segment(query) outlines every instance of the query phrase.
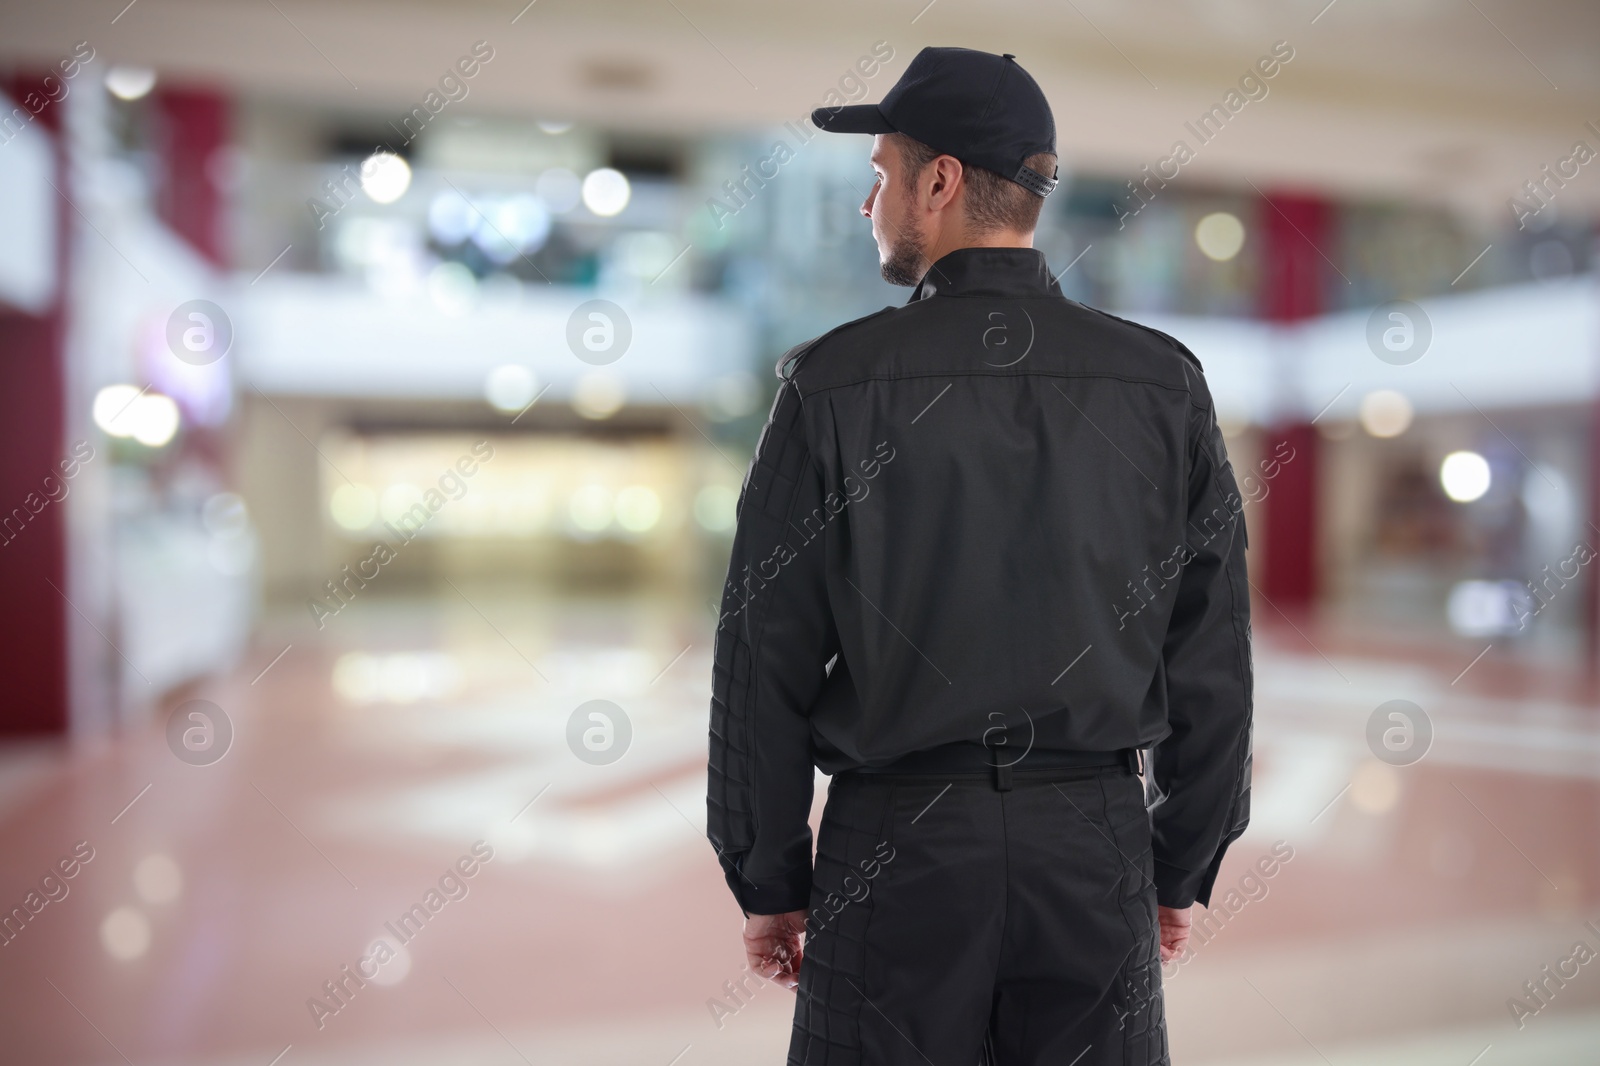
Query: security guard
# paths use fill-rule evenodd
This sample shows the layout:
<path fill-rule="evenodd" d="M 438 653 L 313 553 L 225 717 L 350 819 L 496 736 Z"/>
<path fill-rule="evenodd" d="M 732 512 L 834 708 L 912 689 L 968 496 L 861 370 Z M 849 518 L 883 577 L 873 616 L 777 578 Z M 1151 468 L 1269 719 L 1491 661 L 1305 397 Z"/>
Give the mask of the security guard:
<path fill-rule="evenodd" d="M 876 183 L 865 203 L 886 280 L 915 287 L 908 303 L 846 324 L 784 355 L 780 388 L 745 481 L 715 644 L 707 831 L 747 921 L 744 937 L 752 968 L 798 991 L 789 1063 L 1167 1064 L 1159 964 L 1182 950 L 1193 902 L 1207 903 L 1223 855 L 1248 822 L 1252 679 L 1243 507 L 1199 362 L 1174 338 L 1065 299 L 1032 239 L 1043 200 L 1056 185 L 1054 118 L 1039 86 L 1012 58 L 959 48 L 924 48 L 880 103 L 814 111 L 822 130 L 872 134 Z M 809 824 L 815 767 L 832 776 L 814 859 Z"/>

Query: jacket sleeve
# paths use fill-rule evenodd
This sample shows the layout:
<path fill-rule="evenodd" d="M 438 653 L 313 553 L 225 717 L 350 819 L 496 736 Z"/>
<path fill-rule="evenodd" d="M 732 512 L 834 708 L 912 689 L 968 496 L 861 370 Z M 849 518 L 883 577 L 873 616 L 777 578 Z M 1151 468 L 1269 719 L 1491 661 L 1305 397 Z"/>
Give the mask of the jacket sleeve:
<path fill-rule="evenodd" d="M 727 882 L 746 914 L 772 914 L 804 909 L 809 903 L 812 857 L 809 817 L 814 783 L 809 713 L 826 677 L 825 663 L 838 651 L 838 639 L 827 595 L 823 538 L 808 543 L 791 522 L 826 507 L 826 492 L 805 440 L 799 393 L 791 382 L 783 381 L 760 439 L 739 498 L 736 533 L 715 636 L 708 784 L 708 836 L 719 857 Z"/>
<path fill-rule="evenodd" d="M 1190 407 L 1188 506 L 1185 562 L 1163 647 L 1170 732 L 1152 751 L 1150 778 L 1154 801 L 1151 806 L 1155 880 L 1159 904 L 1181 909 L 1197 901 L 1207 905 L 1226 847 L 1242 834 L 1248 822 L 1251 767 L 1252 687 L 1249 586 L 1245 562 L 1246 534 L 1242 503 L 1208 395 Z"/>

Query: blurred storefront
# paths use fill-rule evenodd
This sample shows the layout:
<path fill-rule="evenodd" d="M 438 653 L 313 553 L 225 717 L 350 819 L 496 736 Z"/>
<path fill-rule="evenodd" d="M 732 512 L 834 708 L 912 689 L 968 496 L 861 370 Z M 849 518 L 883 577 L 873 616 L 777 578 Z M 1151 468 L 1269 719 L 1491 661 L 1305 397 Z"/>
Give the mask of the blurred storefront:
<path fill-rule="evenodd" d="M 853 145 L 803 142 L 774 170 L 768 136 L 646 136 L 557 121 L 444 115 L 424 129 L 396 129 L 362 114 L 150 82 L 128 92 L 80 92 L 48 113 L 72 120 L 12 154 L 12 182 L 51 205 L 48 165 L 84 199 L 52 217 L 85 223 L 58 259 L 62 292 L 82 310 L 59 329 L 60 375 L 92 410 L 84 439 L 100 459 L 68 509 L 84 513 L 73 567 L 95 607 L 83 615 L 139 652 L 109 656 L 82 644 L 129 707 L 154 708 L 164 691 L 236 661 L 257 611 L 317 597 L 384 522 L 470 439 L 493 439 L 501 460 L 392 567 L 385 588 L 470 572 L 514 581 L 663 580 L 708 599 L 743 465 L 772 387 L 771 364 L 786 347 L 836 321 L 903 298 L 874 277 L 869 238 L 849 220 L 863 191 Z M 1247 494 L 1259 593 L 1296 617 L 1394 624 L 1413 636 L 1494 634 L 1579 650 L 1592 644 L 1592 577 L 1566 567 L 1559 602 L 1533 613 L 1537 583 L 1582 540 L 1591 516 L 1587 430 L 1596 385 L 1592 223 L 1561 220 L 1531 233 L 1434 209 L 1145 180 L 1070 172 L 1038 235 L 1069 296 L 1159 325 L 1191 341 L 1207 366 Z M 1481 455 L 1487 483 L 1463 496 L 1439 472 L 1454 454 Z M 58 707 L 18 721 L 66 727 Z M 33 541 L 64 546 L 65 526 Z"/>

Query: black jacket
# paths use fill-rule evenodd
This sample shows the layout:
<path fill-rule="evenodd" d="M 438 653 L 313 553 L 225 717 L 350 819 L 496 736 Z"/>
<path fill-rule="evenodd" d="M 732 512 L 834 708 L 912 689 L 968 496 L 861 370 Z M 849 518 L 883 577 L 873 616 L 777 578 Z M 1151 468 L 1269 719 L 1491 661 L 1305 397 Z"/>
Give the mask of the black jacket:
<path fill-rule="evenodd" d="M 806 908 L 810 890 L 813 765 L 830 774 L 950 743 L 994 743 L 1082 751 L 1148 748 L 1157 899 L 1168 907 L 1208 901 L 1224 850 L 1247 824 L 1251 756 L 1252 672 L 1242 504 L 1199 362 L 1173 338 L 1065 299 L 1035 249 L 967 248 L 935 262 L 906 305 L 861 318 L 790 351 L 778 365 L 781 384 L 744 483 L 714 652 L 707 833 L 746 913 L 777 913 Z"/>

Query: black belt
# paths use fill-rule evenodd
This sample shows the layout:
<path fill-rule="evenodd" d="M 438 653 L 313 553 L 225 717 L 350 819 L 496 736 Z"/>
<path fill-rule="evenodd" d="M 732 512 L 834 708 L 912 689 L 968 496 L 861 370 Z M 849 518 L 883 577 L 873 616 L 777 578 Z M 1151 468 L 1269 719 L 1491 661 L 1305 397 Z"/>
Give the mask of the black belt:
<path fill-rule="evenodd" d="M 1013 772 L 1032 775 L 1040 772 L 1122 767 L 1135 774 L 1142 773 L 1142 757 L 1138 749 L 1131 748 L 1109 751 L 1077 751 L 1054 749 L 1029 749 L 1017 754 L 1004 747 L 989 747 L 968 743 L 954 743 L 905 755 L 887 764 L 855 768 L 845 773 L 878 776 L 931 776 L 993 774 L 996 790 L 1010 790 Z"/>

